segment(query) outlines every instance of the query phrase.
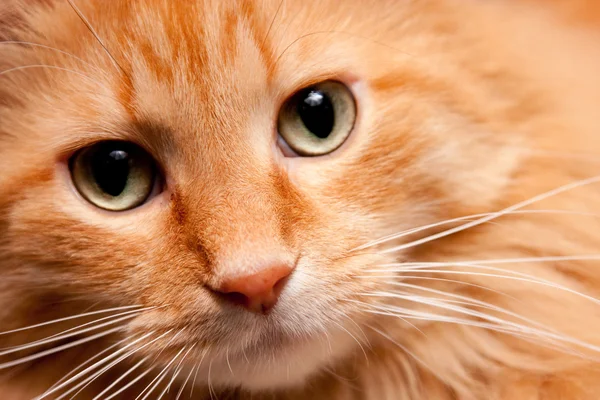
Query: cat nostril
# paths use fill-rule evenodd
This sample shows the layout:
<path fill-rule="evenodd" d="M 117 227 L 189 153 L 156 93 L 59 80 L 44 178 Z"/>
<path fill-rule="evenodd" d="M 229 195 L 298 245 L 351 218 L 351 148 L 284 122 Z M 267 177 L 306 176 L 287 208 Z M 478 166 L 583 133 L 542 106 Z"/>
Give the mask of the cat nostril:
<path fill-rule="evenodd" d="M 247 296 L 242 293 L 237 292 L 223 293 L 221 292 L 224 298 L 235 304 L 245 306 L 250 302 L 250 300 Z"/>
<path fill-rule="evenodd" d="M 242 305 L 250 311 L 261 313 L 266 313 L 274 307 L 278 300 L 279 296 L 289 277 L 294 268 L 286 265 L 275 265 L 263 269 L 259 272 L 248 275 L 239 275 L 235 277 L 223 279 L 220 285 L 213 289 L 217 292 L 221 293 L 223 297 L 235 304 Z"/>

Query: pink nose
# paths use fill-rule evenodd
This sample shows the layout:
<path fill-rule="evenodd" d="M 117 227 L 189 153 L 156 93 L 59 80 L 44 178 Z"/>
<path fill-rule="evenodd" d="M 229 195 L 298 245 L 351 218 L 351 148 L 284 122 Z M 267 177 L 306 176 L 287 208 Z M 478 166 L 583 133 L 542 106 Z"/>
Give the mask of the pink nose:
<path fill-rule="evenodd" d="M 225 278 L 215 290 L 225 295 L 225 297 L 236 304 L 240 304 L 249 310 L 258 313 L 266 313 L 274 307 L 278 300 L 280 294 L 293 268 L 287 265 L 278 264 L 264 268 L 255 274 L 237 276 L 233 278 Z"/>

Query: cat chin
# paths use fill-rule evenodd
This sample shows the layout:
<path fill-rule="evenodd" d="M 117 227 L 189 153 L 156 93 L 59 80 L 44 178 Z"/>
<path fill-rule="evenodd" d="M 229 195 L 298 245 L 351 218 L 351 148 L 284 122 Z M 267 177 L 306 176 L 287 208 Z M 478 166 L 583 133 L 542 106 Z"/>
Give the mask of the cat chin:
<path fill-rule="evenodd" d="M 266 349 L 258 355 L 254 356 L 239 354 L 213 359 L 211 364 L 204 362 L 198 375 L 198 381 L 200 385 L 210 385 L 216 388 L 229 389 L 239 387 L 249 391 L 256 392 L 289 389 L 302 386 L 312 377 L 316 376 L 326 368 L 331 368 L 337 363 L 353 354 L 358 348 L 357 342 L 348 335 L 332 334 L 328 339 L 324 336 L 298 340 L 277 349 Z"/>

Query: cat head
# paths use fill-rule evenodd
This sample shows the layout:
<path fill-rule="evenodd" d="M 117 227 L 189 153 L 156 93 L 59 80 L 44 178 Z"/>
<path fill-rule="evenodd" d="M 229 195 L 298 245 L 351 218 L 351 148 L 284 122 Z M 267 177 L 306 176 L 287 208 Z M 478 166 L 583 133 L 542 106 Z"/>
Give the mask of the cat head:
<path fill-rule="evenodd" d="M 462 26 L 462 13 L 440 2 L 355 2 L 341 7 L 338 1 L 288 2 L 122 0 L 107 2 L 76 1 L 75 7 L 61 0 L 25 8 L 12 1 L 10 38 L 21 43 L 0 44 L 0 224 L 3 279 L 30 299 L 49 293 L 117 306 L 137 306 L 117 326 L 122 337 L 140 341 L 139 355 L 158 355 L 163 364 L 186 353 L 185 365 L 202 367 L 216 385 L 241 385 L 248 388 L 271 388 L 297 384 L 337 361 L 359 353 L 383 317 L 364 311 L 393 285 L 380 266 L 415 259 L 414 248 L 383 252 L 371 243 L 388 235 L 407 232 L 392 243 L 400 244 L 420 237 L 409 229 L 445 219 L 484 212 L 509 203 L 527 191 L 508 192 L 511 180 L 523 166 L 524 152 L 520 124 L 542 107 L 535 91 L 504 84 L 520 82 L 512 71 L 486 61 L 487 45 Z M 393 318 L 389 323 L 408 336 L 412 328 Z"/>

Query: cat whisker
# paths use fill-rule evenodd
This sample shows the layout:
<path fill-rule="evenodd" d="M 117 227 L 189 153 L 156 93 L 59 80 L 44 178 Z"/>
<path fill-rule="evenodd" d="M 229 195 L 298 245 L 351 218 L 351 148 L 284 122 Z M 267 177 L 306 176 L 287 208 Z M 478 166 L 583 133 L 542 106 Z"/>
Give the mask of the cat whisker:
<path fill-rule="evenodd" d="M 128 315 L 132 317 L 136 316 L 133 314 L 139 314 L 144 311 L 148 311 L 157 308 L 155 307 L 148 307 L 142 309 L 134 310 L 116 314 L 85 323 L 77 326 L 49 336 L 43 339 L 37 340 L 26 344 L 27 346 L 32 347 L 45 344 L 52 341 L 63 339 L 69 337 L 68 333 L 71 332 L 77 331 L 84 327 L 97 324 L 103 321 L 110 320 L 115 318 L 124 316 Z M 0 356 L 17 351 L 21 351 L 23 344 L 18 346 L 13 346 L 6 349 L 4 353 L 0 351 Z"/>
<path fill-rule="evenodd" d="M 497 325 L 452 317 L 442 316 L 428 313 L 416 312 L 406 309 L 402 309 L 402 313 L 399 314 L 395 307 L 389 308 L 385 306 L 378 307 L 367 303 L 362 303 L 369 308 L 362 310 L 371 314 L 387 316 L 396 318 L 401 317 L 406 319 L 421 320 L 430 322 L 445 323 L 479 328 L 503 334 L 509 335 L 536 345 L 548 348 L 595 362 L 599 362 L 599 358 L 594 358 L 565 346 L 560 341 L 550 338 L 499 326 Z"/>
<path fill-rule="evenodd" d="M 338 374 L 331 368 L 328 367 L 323 370 L 333 377 L 339 382 L 345 385 L 350 387 L 354 390 L 359 390 L 359 388 L 355 383 L 355 382 L 348 378 L 342 376 Z"/>
<path fill-rule="evenodd" d="M 247 365 L 251 364 L 250 363 L 250 362 L 246 353 L 246 348 L 244 347 L 246 346 L 242 347 L 242 354 Z"/>
<path fill-rule="evenodd" d="M 511 299 L 516 301 L 520 301 L 517 298 L 508 294 L 485 286 L 463 281 L 441 278 L 413 275 L 395 274 L 387 276 L 377 275 L 374 277 L 381 278 L 393 279 L 410 280 L 426 280 L 442 282 L 451 283 L 466 286 L 473 287 L 500 295 Z M 359 276 L 356 278 L 363 279 L 373 279 L 373 275 L 368 276 Z"/>
<path fill-rule="evenodd" d="M 458 318 L 456 317 L 440 315 L 428 312 L 418 311 L 398 306 L 386 304 L 372 304 L 364 302 L 356 301 L 357 304 L 361 304 L 367 308 L 362 311 L 379 315 L 385 315 L 398 318 L 414 320 L 419 320 L 431 322 L 445 322 L 482 328 L 505 334 L 511 334 L 522 337 L 526 337 L 525 333 L 514 329 L 490 323 Z"/>
<path fill-rule="evenodd" d="M 398 314 L 393 316 L 399 319 L 406 324 L 417 331 L 424 336 L 427 337 L 427 335 L 419 328 L 414 324 L 409 321 Z M 354 303 L 360 305 L 370 307 L 372 306 L 372 304 L 358 300 L 354 299 L 346 299 L 346 301 Z"/>
<path fill-rule="evenodd" d="M 15 67 L 0 71 L 0 76 L 6 75 L 11 72 L 23 71 L 34 68 L 44 68 L 58 70 L 60 71 L 73 73 L 82 77 L 100 87 L 105 86 L 100 82 L 79 71 L 72 69 L 58 66 L 54 65 L 42 64 L 30 64 L 32 65 L 27 65 Z"/>
<path fill-rule="evenodd" d="M 157 400 L 160 400 L 169 390 L 173 384 L 173 383 L 179 374 L 180 374 L 183 367 L 181 366 L 190 352 L 196 347 L 196 343 L 194 343 L 185 353 L 175 368 L 175 372 L 173 372 L 173 375 L 167 386 L 164 390 L 160 395 Z"/>
<path fill-rule="evenodd" d="M 495 259 L 467 260 L 469 261 L 458 261 L 458 263 L 465 264 L 479 264 L 483 263 L 488 264 L 508 264 L 512 263 L 543 262 L 573 261 L 600 261 L 600 254 L 591 254 L 587 255 L 561 256 L 552 256 L 530 257 L 513 258 Z"/>
<path fill-rule="evenodd" d="M 52 385 L 48 390 L 49 391 L 53 389 L 57 386 L 61 384 L 79 371 L 98 358 L 116 348 L 128 341 L 132 339 L 128 337 L 115 343 L 109 347 L 98 353 L 84 362 L 79 365 L 68 373 L 62 378 Z"/>
<path fill-rule="evenodd" d="M 123 326 L 114 328 L 108 330 L 73 342 L 54 348 L 8 362 L 0 364 L 0 370 L 16 366 L 17 365 L 36 360 L 37 359 L 60 352 L 92 341 L 118 332 L 123 330 L 125 328 Z"/>
<path fill-rule="evenodd" d="M 211 372 L 213 360 L 211 360 L 209 364 L 207 379 L 208 387 L 209 391 L 210 399 L 213 400 L 213 396 L 216 396 L 216 393 L 214 391 L 211 380 Z"/>
<path fill-rule="evenodd" d="M 123 392 L 128 389 L 142 379 L 147 375 L 154 370 L 154 366 L 151 366 L 151 367 L 147 369 L 139 375 L 134 379 L 129 382 L 117 391 L 111 395 L 105 398 L 105 400 L 110 400 L 118 396 Z"/>
<path fill-rule="evenodd" d="M 445 300 L 437 298 L 433 298 L 408 294 L 394 293 L 374 293 L 372 294 L 364 294 L 379 297 L 390 297 L 399 299 L 437 307 L 447 310 L 456 312 L 490 321 L 498 324 L 502 326 L 511 326 L 516 328 L 524 328 L 524 326 L 507 321 L 501 319 L 484 313 L 472 310 L 471 309 L 459 306 L 455 306 L 454 304 L 465 305 L 473 305 L 467 302 L 463 302 L 452 300 Z M 526 329 L 534 329 L 528 327 Z"/>
<path fill-rule="evenodd" d="M 565 335 L 559 334 L 548 329 L 542 330 L 508 321 L 494 316 L 467 308 L 453 305 L 446 301 L 422 296 L 418 296 L 406 294 L 388 293 L 375 293 L 370 295 L 376 296 L 396 298 L 428 305 L 470 316 L 492 322 L 510 330 L 513 329 L 518 332 L 534 334 L 534 336 L 552 339 L 582 347 L 596 352 L 600 352 L 600 348 Z M 511 316 L 515 316 L 516 314 L 508 312 Z M 528 322 L 533 323 L 535 322 L 525 319 Z"/>
<path fill-rule="evenodd" d="M 155 364 L 165 350 L 182 334 L 185 329 L 186 328 L 183 328 L 178 331 L 168 342 L 163 345 L 161 349 L 155 356 L 153 360 L 153 364 L 154 362 Z M 172 328 L 169 332 L 173 330 Z"/>
<path fill-rule="evenodd" d="M 582 254 L 584 255 L 560 256 L 550 256 L 528 257 L 501 258 L 495 259 L 462 260 L 446 262 L 433 262 L 423 261 L 395 263 L 389 263 L 379 264 L 378 266 L 383 268 L 392 267 L 409 266 L 407 267 L 423 266 L 453 263 L 459 265 L 475 265 L 483 263 L 490 264 L 500 264 L 543 262 L 576 261 L 600 261 L 600 254 Z"/>
<path fill-rule="evenodd" d="M 342 313 L 342 316 L 350 321 L 358 330 L 361 334 L 362 337 L 367 345 L 369 349 L 371 349 L 371 345 L 368 338 L 365 333 L 363 329 L 348 315 L 344 313 Z"/>
<path fill-rule="evenodd" d="M 413 58 L 415 56 L 407 52 L 402 51 L 394 47 L 378 41 L 363 36 L 348 32 L 343 31 L 331 30 L 324 30 L 322 31 L 316 31 L 301 35 L 284 48 L 283 50 L 275 60 L 273 64 L 269 68 L 271 71 L 275 69 L 280 60 L 287 52 L 291 48 L 295 45 L 302 40 L 316 35 L 329 34 L 337 34 L 346 36 L 355 39 L 365 40 L 377 45 L 382 46 L 395 51 L 399 53 Z"/>
<path fill-rule="evenodd" d="M 182 352 L 185 351 L 186 347 L 183 347 L 171 360 L 161 371 L 136 398 L 135 400 L 138 400 L 143 395 L 145 396 L 140 399 L 142 400 L 146 400 L 168 374 L 168 371 L 171 366 L 177 359 Z"/>
<path fill-rule="evenodd" d="M 445 322 L 488 329 L 494 331 L 505 334 L 516 334 L 524 337 L 524 334 L 517 332 L 512 329 L 500 327 L 493 324 L 458 318 L 456 317 L 444 316 L 431 313 L 413 310 L 407 308 L 385 304 L 372 304 L 356 300 L 355 303 L 364 306 L 363 311 L 372 314 L 389 316 L 396 318 L 400 318 L 404 321 L 407 319 L 418 320 L 432 322 Z"/>
<path fill-rule="evenodd" d="M 86 333 L 119 323 L 123 321 L 137 317 L 138 314 L 128 315 L 106 322 L 99 324 L 84 329 L 80 329 L 66 334 L 62 334 L 58 336 L 54 336 L 49 339 L 39 341 L 35 341 L 24 345 L 14 347 L 4 351 L 0 352 L 0 356 L 3 356 L 36 347 L 59 341 Z"/>
<path fill-rule="evenodd" d="M 496 212 L 488 212 L 468 215 L 449 219 L 409 229 L 396 233 L 384 236 L 352 249 L 351 252 L 363 250 L 413 234 L 435 228 L 441 226 L 464 221 L 474 220 L 493 215 Z M 545 210 L 517 210 L 503 214 L 504 215 L 534 215 L 539 214 L 562 215 L 567 215 L 591 217 L 599 218 L 600 214 L 567 210 L 557 210 L 547 209 Z"/>
<path fill-rule="evenodd" d="M 150 356 L 147 356 L 135 364 L 125 372 L 118 378 L 92 399 L 93 400 L 99 400 L 124 379 L 133 372 L 150 359 Z"/>
<path fill-rule="evenodd" d="M 384 271 L 398 273 L 410 272 L 425 273 L 444 273 L 434 268 L 449 268 L 460 267 L 485 270 L 507 274 L 500 276 L 489 274 L 489 276 L 519 280 L 526 282 L 538 284 L 559 289 L 587 299 L 595 303 L 600 304 L 600 300 L 556 283 L 523 273 L 515 271 L 479 264 L 473 261 L 459 262 L 421 262 L 380 264 Z M 496 259 L 496 264 L 519 262 L 518 260 L 526 260 L 529 262 L 553 262 L 559 260 L 584 261 L 588 260 L 593 261 L 597 260 L 598 255 L 589 256 L 585 256 L 552 257 Z M 448 271 L 449 274 L 453 274 L 462 273 L 464 276 L 470 274 L 474 276 L 488 276 L 464 271 Z M 377 273 L 382 270 L 366 270 L 370 273 Z M 494 261 L 492 260 L 480 260 L 483 262 Z"/>
<path fill-rule="evenodd" d="M 357 343 L 363 354 L 367 365 L 369 364 L 369 359 L 363 345 L 362 344 L 350 331 L 345 328 L 340 324 L 334 321 L 330 321 L 337 326 L 345 332 Z"/>
<path fill-rule="evenodd" d="M 394 253 L 406 249 L 414 247 L 475 227 L 487 222 L 495 219 L 514 211 L 539 202 L 548 198 L 585 186 L 600 182 L 600 174 L 593 177 L 573 182 L 559 187 L 535 196 L 506 208 L 500 211 L 492 213 L 489 215 L 478 219 L 438 233 L 388 249 L 380 251 L 383 254 Z"/>
<path fill-rule="evenodd" d="M 91 24 L 85 16 L 72 0 L 67 0 L 68 3 L 77 15 L 92 34 L 96 40 L 101 46 L 114 64 L 115 67 L 122 72 L 125 73 L 124 69 L 121 66 L 110 52 L 107 47 L 101 39 Z"/>
<path fill-rule="evenodd" d="M 94 66 L 81 58 L 73 54 L 59 49 L 54 47 L 33 42 L 25 41 L 17 41 L 11 40 L 13 41 L 0 41 L 0 45 L 22 45 L 41 48 L 51 50 L 61 54 L 65 55 L 85 64 L 90 67 L 95 69 L 95 66 Z"/>
<path fill-rule="evenodd" d="M 175 370 L 171 379 L 168 384 L 156 400 L 160 400 L 169 390 L 175 380 L 180 373 L 182 369 L 181 365 L 188 355 L 193 349 L 195 346 L 195 344 L 189 348 L 180 360 Z"/>
<path fill-rule="evenodd" d="M 229 348 L 227 345 L 226 354 L 226 361 L 230 372 L 233 378 L 234 374 L 234 373 L 230 363 L 229 356 Z"/>
<path fill-rule="evenodd" d="M 327 330 L 324 330 L 322 331 L 323 335 L 327 341 L 327 344 L 330 358 L 333 354 L 333 351 L 330 338 L 328 333 Z"/>
<path fill-rule="evenodd" d="M 537 278 L 530 275 L 513 271 L 481 265 L 472 264 L 446 263 L 412 268 L 400 268 L 389 272 L 408 273 L 444 274 L 451 275 L 458 275 L 486 277 L 511 280 L 534 284 L 552 288 L 578 296 L 597 304 L 600 304 L 600 300 L 562 285 L 549 281 Z M 436 269 L 434 268 L 453 268 L 456 267 L 461 267 L 493 271 L 499 273 L 494 273 L 463 271 Z M 368 272 L 378 273 L 377 270 Z"/>
<path fill-rule="evenodd" d="M 432 368 L 425 362 L 413 352 L 411 351 L 405 346 L 401 344 L 395 340 L 390 336 L 384 332 L 379 329 L 374 327 L 371 325 L 367 324 L 366 327 L 372 330 L 380 335 L 398 347 L 404 352 L 413 358 L 416 362 L 420 364 L 440 379 L 443 380 L 436 372 L 435 369 Z"/>
<path fill-rule="evenodd" d="M 121 354 L 125 352 L 131 347 L 153 334 L 156 331 L 153 331 L 133 341 L 129 344 L 105 357 L 99 361 L 88 367 L 62 383 L 54 386 L 41 395 L 33 400 L 40 400 L 64 388 L 73 382 L 106 363 L 117 357 Z M 92 375 L 78 385 L 74 387 L 69 391 L 65 393 L 62 397 L 70 393 L 86 383 L 96 375 Z M 123 359 L 132 354 L 132 352 L 128 352 Z M 145 346 L 143 346 L 133 351 L 134 353 Z"/>
<path fill-rule="evenodd" d="M 276 11 L 270 24 L 268 28 L 262 43 L 262 47 L 264 48 L 268 39 L 270 33 L 279 14 L 283 4 L 285 0 L 281 0 Z"/>
<path fill-rule="evenodd" d="M 490 303 L 475 299 L 453 293 L 450 293 L 434 289 L 400 282 L 386 282 L 389 284 L 402 287 L 426 292 L 436 294 L 454 299 L 457 304 L 464 304 L 491 310 L 510 316 L 551 332 L 558 333 L 558 332 L 538 322 L 522 316 L 506 309 Z M 449 302 L 451 300 L 444 299 L 434 299 L 437 300 Z"/>
<path fill-rule="evenodd" d="M 33 329 L 49 325 L 63 322 L 75 319 L 106 313 L 116 311 L 120 311 L 135 308 L 141 308 L 141 305 L 135 305 L 131 306 L 127 306 L 112 308 L 89 312 L 67 317 L 57 319 L 41 323 L 20 328 L 2 332 L 0 332 L 0 336 L 15 333 Z"/>
<path fill-rule="evenodd" d="M 201 365 L 208 351 L 207 349 L 204 349 L 203 353 L 200 360 L 196 366 L 196 370 L 190 391 L 190 397 L 194 396 L 193 395 L 194 390 L 199 371 Z"/>
<path fill-rule="evenodd" d="M 194 368 L 191 368 L 185 380 L 177 394 L 175 400 L 179 400 L 189 381 L 194 371 Z M 98 399 L 94 399 L 92 400 L 96 400 Z"/>

